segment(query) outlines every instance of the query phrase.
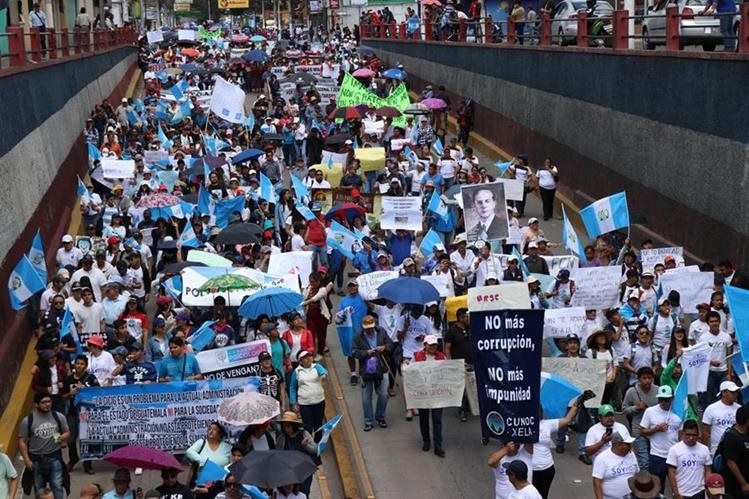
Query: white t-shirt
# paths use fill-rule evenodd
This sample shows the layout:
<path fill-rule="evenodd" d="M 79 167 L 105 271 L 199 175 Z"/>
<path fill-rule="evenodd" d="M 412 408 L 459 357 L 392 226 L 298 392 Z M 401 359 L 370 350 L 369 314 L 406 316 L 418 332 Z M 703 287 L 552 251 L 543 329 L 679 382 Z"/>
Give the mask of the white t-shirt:
<path fill-rule="evenodd" d="M 533 471 L 545 470 L 553 466 L 554 462 L 551 450 L 552 442 L 552 433 L 558 431 L 559 427 L 559 419 L 542 419 L 539 424 L 539 441 L 533 444 Z"/>
<path fill-rule="evenodd" d="M 411 193 L 420 193 L 421 191 L 423 179 L 427 173 L 425 171 L 411 170 L 407 174 L 411 179 Z"/>
<path fill-rule="evenodd" d="M 378 324 L 381 329 L 386 332 L 392 341 L 397 342 L 397 327 L 398 319 L 402 312 L 402 306 L 399 304 L 395 304 L 391 309 L 384 305 L 376 305 L 376 311 L 378 318 Z"/>
<path fill-rule="evenodd" d="M 403 354 L 403 358 L 412 358 L 415 352 L 423 349 L 423 342 L 414 339 L 419 336 L 425 336 L 431 333 L 431 321 L 422 314 L 418 319 L 414 319 L 409 313 L 400 317 L 397 324 L 397 330 L 400 331 L 405 327 L 406 318 L 410 316 L 410 324 L 402 342 Z"/>
<path fill-rule="evenodd" d="M 709 370 L 715 372 L 723 372 L 727 371 L 727 365 L 726 361 L 727 357 L 726 349 L 732 346 L 732 340 L 730 336 L 721 330 L 716 336 L 709 332 L 702 336 L 701 341 L 709 344 L 711 348 L 710 361 L 716 360 L 720 362 L 720 365 L 716 367 L 711 365 L 710 366 Z"/>
<path fill-rule="evenodd" d="M 84 333 L 101 333 L 101 323 L 104 319 L 104 313 L 101 304 L 94 302 L 89 307 L 82 304 L 73 311 L 75 322 L 81 325 L 81 331 Z"/>
<path fill-rule="evenodd" d="M 61 268 L 68 265 L 72 265 L 73 267 L 77 267 L 79 262 L 83 257 L 83 253 L 78 247 L 74 247 L 68 252 L 64 247 L 57 250 L 56 256 L 56 260 Z"/>
<path fill-rule="evenodd" d="M 680 442 L 670 448 L 667 455 L 666 464 L 675 467 L 676 480 L 678 489 L 681 496 L 687 497 L 696 495 L 705 489 L 705 466 L 710 466 L 712 463 L 711 454 L 707 447 L 699 442 L 690 447 L 683 442 Z"/>
<path fill-rule="evenodd" d="M 671 315 L 664 317 L 658 314 L 649 321 L 648 325 L 653 335 L 653 342 L 657 347 L 661 348 L 670 344 L 671 333 L 678 324 L 676 323 Z"/>
<path fill-rule="evenodd" d="M 528 475 L 527 480 L 532 483 L 532 472 L 533 474 L 532 464 L 533 456 L 522 447 L 518 451 L 516 455 L 512 456 L 507 455 L 502 458 L 497 466 L 494 470 L 495 478 L 495 499 L 509 499 L 516 490 L 507 477 L 506 472 L 502 465 L 516 460 L 520 460 L 524 462 L 528 468 Z"/>
<path fill-rule="evenodd" d="M 305 242 L 302 236 L 298 234 L 294 234 L 291 239 L 291 251 L 302 251 L 304 246 L 305 246 Z"/>
<path fill-rule="evenodd" d="M 605 427 L 599 422 L 591 427 L 588 431 L 586 436 L 585 445 L 587 447 L 592 445 L 600 441 L 607 428 Z M 630 437 L 629 431 L 627 429 L 622 423 L 614 422 L 612 426 L 612 434 L 617 432 L 625 439 Z M 595 457 L 611 447 L 611 442 L 609 441 L 592 457 Z"/>
<path fill-rule="evenodd" d="M 556 188 L 556 181 L 554 178 L 554 174 L 558 174 L 558 171 L 556 167 L 552 167 L 552 172 L 545 169 L 539 169 L 536 174 L 538 179 L 538 183 L 539 187 L 546 189 L 552 189 Z"/>
<path fill-rule="evenodd" d="M 88 372 L 92 374 L 96 377 L 99 384 L 103 386 L 108 384 L 108 379 L 111 378 L 112 372 L 117 365 L 114 360 L 112 355 L 106 351 L 102 351 L 100 355 L 97 358 L 90 353 L 87 354 L 88 360 Z"/>
<path fill-rule="evenodd" d="M 710 451 L 712 455 L 715 451 L 726 429 L 734 425 L 736 421 L 736 411 L 741 407 L 737 402 L 730 406 L 719 400 L 706 408 L 702 418 L 702 423 L 710 425 Z"/>
<path fill-rule="evenodd" d="M 703 338 L 703 335 L 707 334 L 709 330 L 709 327 L 707 323 L 697 319 L 691 323 L 689 327 L 688 338 L 690 341 L 694 341 L 695 344 L 701 342 Z"/>
<path fill-rule="evenodd" d="M 650 454 L 663 458 L 667 458 L 669 449 L 678 442 L 678 434 L 681 422 L 681 418 L 669 411 L 663 410 L 659 404 L 646 409 L 640 423 L 640 428 L 652 428 L 666 422 L 669 428 L 665 431 L 659 431 L 647 437 L 650 442 Z"/>
<path fill-rule="evenodd" d="M 92 289 L 96 302 L 101 302 L 102 298 L 101 293 L 101 287 L 105 285 L 108 280 L 102 271 L 94 267 L 92 267 L 90 271 L 87 272 L 83 269 L 79 269 L 72 274 L 70 281 L 73 282 L 80 281 L 82 277 L 87 276 L 92 286 Z"/>
<path fill-rule="evenodd" d="M 604 499 L 621 499 L 630 495 L 630 489 L 628 483 L 628 478 L 632 477 L 640 470 L 635 455 L 630 451 L 624 456 L 619 456 L 613 453 L 612 449 L 606 449 L 596 457 L 593 464 L 592 477 L 602 480 L 602 490 Z"/>
<path fill-rule="evenodd" d="M 543 499 L 541 495 L 535 487 L 529 482 L 525 487 L 512 493 L 509 497 L 509 499 Z"/>
<path fill-rule="evenodd" d="M 455 177 L 455 172 L 457 165 L 455 161 L 451 159 L 442 159 L 437 163 L 439 170 L 440 175 L 445 179 L 450 179 Z"/>

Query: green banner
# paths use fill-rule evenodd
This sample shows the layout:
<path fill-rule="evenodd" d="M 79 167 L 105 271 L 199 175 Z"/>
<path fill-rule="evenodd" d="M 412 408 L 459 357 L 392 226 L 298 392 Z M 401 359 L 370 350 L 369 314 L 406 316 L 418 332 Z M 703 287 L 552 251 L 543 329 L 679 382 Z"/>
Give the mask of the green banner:
<path fill-rule="evenodd" d="M 337 104 L 340 107 L 355 106 L 363 104 L 376 108 L 384 106 L 390 106 L 395 108 L 402 112 L 410 103 L 410 101 L 406 87 L 403 83 L 399 84 L 393 92 L 387 97 L 383 99 L 370 91 L 350 74 L 346 72 L 338 95 Z M 394 119 L 392 123 L 396 126 L 405 126 L 405 115 Z"/>

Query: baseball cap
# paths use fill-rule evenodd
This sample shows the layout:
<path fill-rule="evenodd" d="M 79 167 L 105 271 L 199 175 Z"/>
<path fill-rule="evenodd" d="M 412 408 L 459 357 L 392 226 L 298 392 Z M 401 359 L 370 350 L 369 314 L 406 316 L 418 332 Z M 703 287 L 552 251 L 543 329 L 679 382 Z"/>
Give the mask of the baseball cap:
<path fill-rule="evenodd" d="M 604 404 L 599 407 L 598 411 L 598 415 L 600 416 L 604 416 L 615 413 L 613 406 L 609 404 Z"/>
<path fill-rule="evenodd" d="M 300 350 L 297 355 L 297 360 L 301 360 L 304 357 L 308 355 L 313 355 L 307 350 Z"/>
<path fill-rule="evenodd" d="M 537 249 L 538 248 L 538 244 L 534 241 L 535 242 L 530 242 L 528 245 L 528 249 L 533 249 L 533 248 Z"/>
<path fill-rule="evenodd" d="M 612 435 L 611 439 L 611 443 L 614 444 L 619 443 L 632 444 L 635 440 L 635 438 L 630 435 L 629 434 L 626 438 L 623 436 L 618 432 L 614 432 Z"/>
<path fill-rule="evenodd" d="M 113 355 L 127 356 L 128 352 L 127 348 L 123 346 L 118 346 L 113 349 L 109 352 Z"/>
<path fill-rule="evenodd" d="M 118 468 L 115 472 L 114 474 L 113 481 L 125 481 L 129 482 L 131 479 L 130 473 L 128 469 L 126 468 Z"/>
<path fill-rule="evenodd" d="M 62 242 L 65 243 L 70 243 L 74 241 L 72 236 L 69 234 L 65 234 L 62 238 Z"/>
<path fill-rule="evenodd" d="M 438 343 L 438 338 L 434 335 L 426 335 L 423 341 L 425 345 L 437 345 Z"/>
<path fill-rule="evenodd" d="M 508 264 L 511 260 L 512 261 L 518 262 L 519 260 L 517 256 L 515 255 L 511 255 L 507 258 Z"/>
<path fill-rule="evenodd" d="M 259 361 L 263 361 L 268 359 L 272 359 L 272 358 L 271 354 L 266 351 L 259 353 L 258 359 Z"/>
<path fill-rule="evenodd" d="M 740 390 L 740 388 L 732 381 L 724 381 L 720 384 L 718 396 L 719 394 L 725 390 L 727 390 L 731 392 L 736 392 Z"/>
<path fill-rule="evenodd" d="M 413 259 L 409 257 L 410 258 L 405 258 L 402 262 L 402 266 L 405 267 L 413 265 L 415 265 L 414 261 Z"/>
<path fill-rule="evenodd" d="M 89 337 L 86 343 L 92 345 L 97 346 L 101 348 L 103 348 L 104 344 L 103 338 L 102 337 L 98 335 L 94 335 L 94 336 Z"/>
<path fill-rule="evenodd" d="M 657 394 L 657 398 L 660 399 L 668 399 L 673 398 L 673 392 L 671 387 L 667 385 L 663 385 L 658 388 Z"/>
<path fill-rule="evenodd" d="M 569 333 L 565 338 L 566 341 L 575 341 L 580 342 L 580 338 L 577 334 L 573 333 Z"/>
<path fill-rule="evenodd" d="M 347 287 L 352 286 L 358 286 L 358 282 L 354 279 L 348 280 Z"/>
<path fill-rule="evenodd" d="M 654 274 L 653 272 L 648 270 L 649 271 L 644 271 L 640 277 L 647 278 L 645 277 L 654 278 Z"/>
<path fill-rule="evenodd" d="M 275 329 L 276 329 L 277 325 L 276 323 L 267 323 L 269 324 L 265 324 L 261 329 L 262 333 L 266 334 Z"/>
<path fill-rule="evenodd" d="M 161 317 L 158 317 L 153 320 L 153 326 L 156 327 L 162 327 L 166 325 L 166 321 Z"/>
<path fill-rule="evenodd" d="M 713 473 L 708 475 L 705 481 L 705 484 L 709 493 L 715 495 L 721 494 L 725 494 L 725 485 L 723 477 L 717 473 Z"/>
<path fill-rule="evenodd" d="M 528 468 L 526 464 L 521 460 L 517 459 L 508 463 L 508 462 L 503 463 L 502 467 L 505 469 L 508 474 L 511 473 L 518 479 L 527 479 L 528 472 Z"/>
<path fill-rule="evenodd" d="M 528 221 L 528 225 L 539 222 L 538 218 L 534 217 L 531 217 Z"/>
<path fill-rule="evenodd" d="M 442 243 L 438 243 L 433 246 L 433 251 L 445 251 L 445 248 L 443 244 Z"/>
<path fill-rule="evenodd" d="M 631 299 L 637 299 L 639 302 L 640 296 L 638 291 L 637 291 L 632 291 L 628 296 L 628 300 Z"/>
<path fill-rule="evenodd" d="M 658 301 L 658 305 L 669 304 L 670 306 L 670 302 L 668 298 L 667 297 L 663 297 Z"/>
<path fill-rule="evenodd" d="M 144 349 L 143 344 L 139 341 L 135 341 L 129 346 L 129 350 L 132 351 L 140 351 Z"/>
<path fill-rule="evenodd" d="M 570 274 L 570 271 L 567 269 L 560 269 L 557 275 L 557 279 L 569 278 Z"/>

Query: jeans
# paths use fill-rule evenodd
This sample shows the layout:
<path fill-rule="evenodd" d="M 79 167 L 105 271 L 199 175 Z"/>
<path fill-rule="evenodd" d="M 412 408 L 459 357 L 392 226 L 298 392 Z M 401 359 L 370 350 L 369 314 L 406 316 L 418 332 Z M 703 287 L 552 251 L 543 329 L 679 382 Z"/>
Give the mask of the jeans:
<path fill-rule="evenodd" d="M 566 436 L 569 430 L 566 426 L 559 429 L 557 433 L 557 437 L 555 442 L 557 446 L 564 446 L 566 442 Z M 578 433 L 578 442 L 577 455 L 581 456 L 585 454 L 585 443 L 587 432 L 585 433 Z"/>
<path fill-rule="evenodd" d="M 64 499 L 65 495 L 63 488 L 63 468 L 64 464 L 62 459 L 61 452 L 41 456 L 33 456 L 34 486 L 36 491 L 40 491 L 49 485 L 54 495 L 54 499 Z"/>
<path fill-rule="evenodd" d="M 284 158 L 284 162 L 285 162 L 287 166 L 291 166 L 295 164 L 297 158 L 295 144 L 282 144 L 282 150 Z"/>
<path fill-rule="evenodd" d="M 313 254 L 312 257 L 312 268 L 316 269 L 320 266 L 328 266 L 327 250 L 327 246 L 318 246 L 311 244 L 309 246 Z M 314 264 L 317 257 L 317 265 Z"/>
<path fill-rule="evenodd" d="M 294 146 L 295 148 L 296 158 L 300 158 L 304 160 L 304 161 L 306 165 L 306 154 L 304 145 L 304 141 L 295 141 Z"/>
<path fill-rule="evenodd" d="M 633 450 L 635 455 L 637 459 L 638 465 L 641 471 L 649 471 L 649 441 L 646 437 L 642 436 L 637 436 L 633 444 Z"/>
<path fill-rule="evenodd" d="M 724 15 L 719 18 L 720 20 L 720 32 L 723 39 L 724 51 L 734 51 L 735 47 L 734 33 L 733 28 L 733 16 L 728 15 Z"/>
<path fill-rule="evenodd" d="M 362 404 L 364 420 L 365 425 L 369 425 L 373 424 L 375 420 L 380 421 L 385 419 L 385 415 L 388 398 L 388 373 L 384 373 L 382 380 L 362 381 Z M 373 392 L 376 396 L 376 408 L 373 419 L 372 398 Z"/>
<path fill-rule="evenodd" d="M 419 409 L 419 419 L 421 435 L 424 442 L 430 442 L 429 422 L 431 414 L 433 442 L 436 448 L 442 448 L 442 417 L 443 409 L 439 408 L 440 409 Z"/>
<path fill-rule="evenodd" d="M 699 398 L 700 404 L 703 410 L 709 405 L 714 402 L 719 398 L 719 393 L 720 383 L 725 379 L 726 371 L 714 371 L 710 370 L 708 375 L 706 392 L 700 393 Z"/>
<path fill-rule="evenodd" d="M 666 458 L 659 457 L 651 454 L 649 457 L 649 471 L 651 474 L 659 477 L 661 485 L 660 489 L 660 493 L 663 493 L 665 484 L 667 471 Z"/>

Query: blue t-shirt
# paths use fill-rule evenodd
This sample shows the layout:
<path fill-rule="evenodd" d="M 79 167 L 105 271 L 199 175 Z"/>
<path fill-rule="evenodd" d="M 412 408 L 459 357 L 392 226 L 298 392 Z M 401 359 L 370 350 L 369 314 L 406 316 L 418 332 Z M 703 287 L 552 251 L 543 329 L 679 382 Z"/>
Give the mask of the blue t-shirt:
<path fill-rule="evenodd" d="M 200 367 L 194 354 L 187 353 L 175 359 L 172 355 L 168 355 L 163 358 L 159 366 L 159 378 L 169 377 L 173 381 L 183 381 L 189 377 L 201 373 Z"/>
<path fill-rule="evenodd" d="M 426 185 L 429 180 L 433 181 L 435 190 L 439 193 L 442 185 L 444 184 L 444 180 L 441 174 L 438 173 L 434 175 L 427 174 L 422 178 L 422 186 Z"/>
<path fill-rule="evenodd" d="M 411 255 L 411 245 L 413 241 L 413 238 L 410 232 L 402 238 L 396 234 L 392 234 L 390 240 L 390 247 L 393 259 L 393 264 L 397 266 L 401 264 L 403 260 Z"/>
<path fill-rule="evenodd" d="M 149 382 L 157 382 L 157 371 L 152 362 L 142 362 L 140 363 L 127 363 L 125 369 L 126 384 L 131 384 Z"/>
<path fill-rule="evenodd" d="M 715 4 L 717 7 L 716 9 L 718 13 L 736 12 L 736 5 L 733 0 L 707 0 L 706 4 L 709 5 Z"/>

